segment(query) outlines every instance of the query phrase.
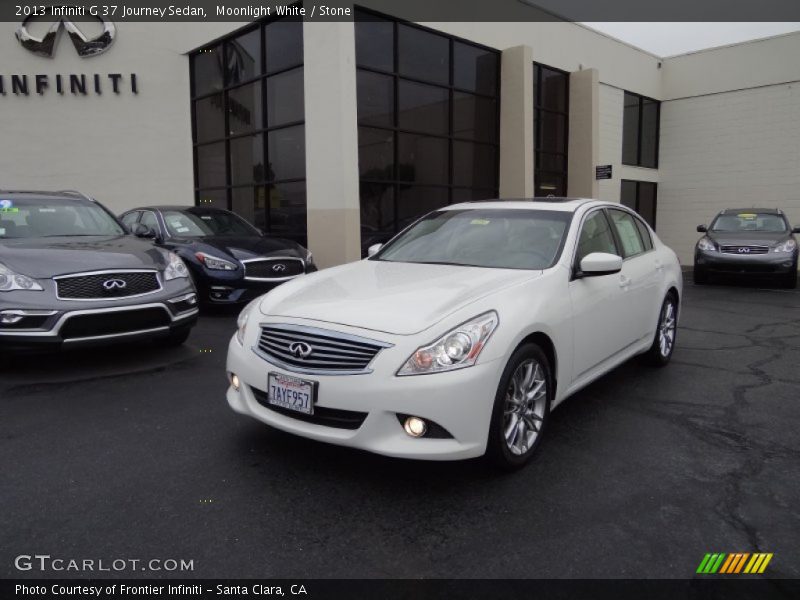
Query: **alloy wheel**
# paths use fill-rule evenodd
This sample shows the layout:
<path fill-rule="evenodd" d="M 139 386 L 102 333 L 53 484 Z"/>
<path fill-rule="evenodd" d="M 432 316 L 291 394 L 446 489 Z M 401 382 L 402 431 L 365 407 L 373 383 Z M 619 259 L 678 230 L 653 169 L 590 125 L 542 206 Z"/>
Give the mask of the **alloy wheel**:
<path fill-rule="evenodd" d="M 658 340 L 660 352 L 663 357 L 669 357 L 672 351 L 674 345 L 676 328 L 675 305 L 673 301 L 669 300 L 663 306 L 659 325 Z"/>
<path fill-rule="evenodd" d="M 544 419 L 547 397 L 547 372 L 538 361 L 531 359 L 526 359 L 518 365 L 508 384 L 504 408 L 503 433 L 506 444 L 511 453 L 517 456 L 523 455 L 530 450 L 539 434 Z"/>

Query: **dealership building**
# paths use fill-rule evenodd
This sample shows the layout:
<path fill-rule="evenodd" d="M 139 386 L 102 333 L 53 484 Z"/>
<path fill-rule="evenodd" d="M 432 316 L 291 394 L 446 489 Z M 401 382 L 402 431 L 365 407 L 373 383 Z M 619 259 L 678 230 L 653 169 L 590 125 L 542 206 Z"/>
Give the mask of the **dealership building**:
<path fill-rule="evenodd" d="M 322 267 L 358 259 L 368 244 L 384 240 L 423 213 L 449 203 L 497 197 L 580 196 L 620 202 L 637 210 L 687 265 L 691 262 L 697 227 L 726 207 L 779 207 L 799 226 L 800 222 L 800 32 L 663 59 L 572 22 L 413 22 L 400 2 L 365 2 L 355 7 L 358 21 L 307 22 L 283 18 L 249 22 L 64 22 L 57 37 L 47 37 L 53 18 L 0 23 L 0 133 L 0 189 L 78 189 L 93 196 L 117 213 L 147 204 L 196 204 L 229 208 L 271 234 L 306 242 Z"/>

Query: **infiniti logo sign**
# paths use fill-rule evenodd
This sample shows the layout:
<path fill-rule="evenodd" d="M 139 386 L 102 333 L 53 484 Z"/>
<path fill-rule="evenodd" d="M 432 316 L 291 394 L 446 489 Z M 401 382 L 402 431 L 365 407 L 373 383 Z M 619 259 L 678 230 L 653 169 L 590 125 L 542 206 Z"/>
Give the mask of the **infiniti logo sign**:
<path fill-rule="evenodd" d="M 33 16 L 25 19 L 16 32 L 16 37 L 23 47 L 37 55 L 49 58 L 53 58 L 62 26 L 66 30 L 79 56 L 84 58 L 96 56 L 108 50 L 115 40 L 116 34 L 116 26 L 110 21 L 100 16 L 94 17 L 104 26 L 101 34 L 94 38 L 88 39 L 73 22 L 65 18 L 60 18 L 53 23 L 45 35 L 41 39 L 30 34 L 27 27 Z"/>
<path fill-rule="evenodd" d="M 279 263 L 272 266 L 272 270 L 276 272 L 282 272 L 286 270 L 286 265 Z"/>
<path fill-rule="evenodd" d="M 119 279 L 111 279 L 106 281 L 102 284 L 104 288 L 108 291 L 112 291 L 117 289 L 121 290 L 127 287 L 126 281 Z"/>
<path fill-rule="evenodd" d="M 292 342 L 289 347 L 290 352 L 297 358 L 307 358 L 313 353 L 313 348 L 308 344 L 304 342 Z"/>
<path fill-rule="evenodd" d="M 748 253 L 750 252 L 750 248 L 746 247 L 742 247 L 738 248 L 738 250 L 739 253 Z"/>

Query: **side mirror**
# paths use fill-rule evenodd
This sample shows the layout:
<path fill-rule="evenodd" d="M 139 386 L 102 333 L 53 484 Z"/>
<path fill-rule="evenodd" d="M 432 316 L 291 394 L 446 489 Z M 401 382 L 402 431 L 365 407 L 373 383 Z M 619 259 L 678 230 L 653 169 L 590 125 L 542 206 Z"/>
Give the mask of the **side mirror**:
<path fill-rule="evenodd" d="M 705 225 L 698 225 L 696 229 L 698 233 L 699 232 L 702 233 L 706 233 L 707 231 L 707 226 Z"/>
<path fill-rule="evenodd" d="M 792 233 L 796 234 L 800 234 L 800 227 L 795 227 L 792 229 Z"/>
<path fill-rule="evenodd" d="M 132 232 L 136 237 L 150 239 L 155 239 L 157 236 L 156 232 L 149 227 L 140 223 L 136 223 L 132 228 Z"/>
<path fill-rule="evenodd" d="M 368 257 L 372 257 L 373 256 L 379 252 L 383 245 L 383 244 L 378 243 L 373 245 L 369 247 L 367 253 Z"/>
<path fill-rule="evenodd" d="M 581 275 L 585 277 L 607 275 L 620 272 L 622 267 L 623 261 L 622 257 L 613 254 L 597 252 L 584 256 L 580 264 Z"/>

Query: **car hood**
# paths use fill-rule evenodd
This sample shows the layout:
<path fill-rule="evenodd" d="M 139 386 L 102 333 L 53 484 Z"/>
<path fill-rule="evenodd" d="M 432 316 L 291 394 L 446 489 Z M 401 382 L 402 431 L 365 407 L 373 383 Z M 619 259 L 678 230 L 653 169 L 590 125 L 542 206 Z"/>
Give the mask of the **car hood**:
<path fill-rule="evenodd" d="M 707 233 L 708 237 L 719 244 L 724 245 L 744 246 L 749 245 L 760 245 L 773 246 L 786 241 L 792 235 L 788 232 L 759 232 L 755 231 L 749 232 L 721 232 L 711 231 Z"/>
<path fill-rule="evenodd" d="M 73 273 L 112 269 L 156 268 L 162 271 L 166 266 L 165 252 L 155 247 L 152 243 L 130 236 L 98 236 L 7 239 L 0 240 L 0 261 L 14 271 L 35 278 L 44 278 Z"/>
<path fill-rule="evenodd" d="M 260 305 L 261 312 L 270 316 L 298 318 L 346 325 L 400 335 L 410 335 L 427 329 L 449 315 L 486 296 L 500 293 L 508 288 L 541 276 L 542 271 L 537 271 L 391 262 L 363 260 L 302 277 L 280 286 L 265 296 Z"/>
<path fill-rule="evenodd" d="M 209 236 L 201 238 L 174 238 L 170 241 L 177 245 L 186 246 L 193 250 L 219 254 L 225 254 L 238 260 L 245 260 L 250 258 L 268 256 L 287 256 L 305 259 L 305 255 L 301 246 L 294 241 L 278 238 L 251 236 L 236 237 L 222 236 Z"/>

